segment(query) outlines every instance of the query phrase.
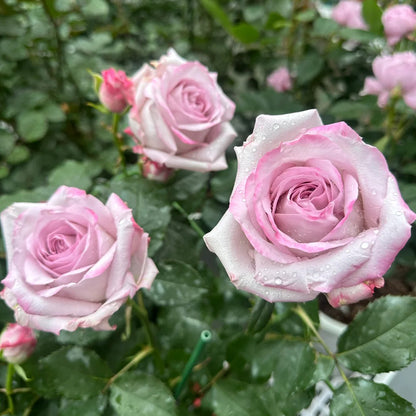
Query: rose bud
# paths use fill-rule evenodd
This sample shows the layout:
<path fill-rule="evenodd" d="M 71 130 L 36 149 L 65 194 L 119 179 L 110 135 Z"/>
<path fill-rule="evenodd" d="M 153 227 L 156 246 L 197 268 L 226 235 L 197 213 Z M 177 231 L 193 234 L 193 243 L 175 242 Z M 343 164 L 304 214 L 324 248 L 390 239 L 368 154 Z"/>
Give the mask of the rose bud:
<path fill-rule="evenodd" d="M 117 71 L 112 68 L 102 71 L 103 81 L 100 86 L 99 91 L 99 98 L 102 104 L 112 112 L 119 113 L 123 111 L 129 105 L 133 103 L 133 83 L 126 75 L 124 71 Z"/>
<path fill-rule="evenodd" d="M 0 349 L 3 353 L 3 357 L 8 363 L 19 364 L 25 361 L 33 352 L 37 343 L 34 332 L 30 328 L 22 326 L 18 324 L 13 323 L 7 325 L 7 326 L 0 336 Z"/>

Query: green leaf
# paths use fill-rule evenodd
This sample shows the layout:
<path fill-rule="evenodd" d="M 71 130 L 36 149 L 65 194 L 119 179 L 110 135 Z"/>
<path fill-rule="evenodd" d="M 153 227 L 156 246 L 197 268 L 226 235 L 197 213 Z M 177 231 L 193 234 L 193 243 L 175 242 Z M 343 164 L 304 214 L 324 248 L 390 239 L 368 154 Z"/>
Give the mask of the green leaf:
<path fill-rule="evenodd" d="M 89 345 L 101 343 L 112 335 L 112 331 L 97 331 L 90 328 L 79 328 L 73 332 L 61 330 L 59 334 L 56 339 L 60 344 L 71 344 L 81 346 L 89 346 Z"/>
<path fill-rule="evenodd" d="M 332 105 L 329 109 L 329 113 L 339 120 L 347 120 L 360 118 L 368 113 L 368 106 L 366 103 L 349 100 L 341 100 Z"/>
<path fill-rule="evenodd" d="M 377 0 L 363 0 L 362 13 L 364 19 L 367 23 L 369 27 L 370 31 L 376 34 L 383 35 L 383 27 L 381 19 L 383 11 L 377 3 Z"/>
<path fill-rule="evenodd" d="M 5 164 L 0 164 L 0 179 L 2 179 L 8 176 L 10 172 L 9 167 Z"/>
<path fill-rule="evenodd" d="M 99 174 L 101 167 L 97 162 L 88 160 L 81 162 L 70 160 L 64 162 L 53 171 L 51 173 L 48 178 L 49 185 L 53 188 L 57 188 L 63 185 L 80 188 L 81 189 L 88 190 L 92 184 L 92 178 Z"/>
<path fill-rule="evenodd" d="M 42 139 L 45 135 L 48 129 L 48 122 L 45 113 L 40 111 L 32 110 L 18 114 L 17 119 L 17 130 L 20 136 L 27 142 L 31 142 L 36 141 Z"/>
<path fill-rule="evenodd" d="M 277 402 L 285 403 L 290 395 L 300 392 L 307 388 L 310 384 L 316 367 L 314 351 L 307 342 L 282 339 L 281 340 L 269 341 L 263 343 L 257 346 L 255 355 L 253 358 L 252 373 L 255 378 L 259 377 L 262 379 L 270 377 L 273 372 L 274 378 L 272 388 L 276 395 Z"/>
<path fill-rule="evenodd" d="M 48 121 L 53 122 L 60 122 L 64 121 L 66 117 L 65 114 L 60 106 L 56 103 L 51 102 L 42 108 L 42 110 L 45 114 Z"/>
<path fill-rule="evenodd" d="M 332 357 L 318 353 L 316 353 L 317 357 L 316 362 L 316 366 L 314 374 L 309 384 L 310 387 L 314 386 L 318 381 L 323 380 L 329 380 L 332 373 L 334 369 L 335 363 Z"/>
<path fill-rule="evenodd" d="M 15 135 L 12 133 L 4 130 L 0 130 L 0 155 L 5 156 L 3 155 L 8 155 L 13 149 L 16 139 Z"/>
<path fill-rule="evenodd" d="M 133 211 L 133 215 L 136 221 L 145 231 L 151 235 L 151 239 L 149 251 L 149 256 L 156 252 L 155 251 L 161 247 L 167 226 L 171 218 L 170 214 L 171 208 L 167 190 L 163 185 L 150 181 L 136 175 L 125 178 L 123 175 L 115 177 L 104 185 L 97 186 L 93 191 L 103 200 L 109 196 L 111 192 L 116 193 Z"/>
<path fill-rule="evenodd" d="M 229 164 L 228 169 L 215 174 L 211 181 L 211 190 L 213 194 L 214 198 L 220 202 L 228 204 L 231 193 L 234 185 L 236 174 L 237 168 L 237 164 L 236 160 L 232 160 Z"/>
<path fill-rule="evenodd" d="M 415 412 L 411 404 L 396 394 L 387 386 L 383 384 L 379 384 L 360 378 L 354 378 L 349 380 L 349 386 L 343 384 L 340 388 L 336 390 L 330 404 L 331 416 L 350 416 L 354 415 L 365 416 L 415 416 Z"/>
<path fill-rule="evenodd" d="M 100 394 L 95 397 L 90 398 L 85 400 L 71 400 L 63 398 L 60 405 L 59 412 L 59 416 L 98 416 L 103 415 L 107 405 L 107 396 Z"/>
<path fill-rule="evenodd" d="M 231 32 L 232 35 L 241 42 L 246 44 L 254 42 L 258 40 L 260 36 L 260 34 L 258 30 L 253 26 L 247 23 L 243 22 L 244 23 L 239 23 L 239 24 L 232 27 Z"/>
<path fill-rule="evenodd" d="M 310 51 L 303 56 L 298 63 L 298 67 L 297 69 L 298 73 L 297 82 L 301 85 L 303 85 L 314 79 L 321 71 L 324 65 L 324 61 L 322 57 L 318 52 L 314 51 Z"/>
<path fill-rule="evenodd" d="M 339 339 L 337 356 L 340 362 L 348 368 L 366 374 L 372 374 L 396 370 L 406 366 L 416 357 L 416 312 L 416 298 L 412 297 L 388 296 L 376 300 L 368 305 L 366 309 L 360 313 L 356 317 Z"/>
<path fill-rule="evenodd" d="M 93 351 L 76 346 L 77 347 L 64 347 L 39 360 L 38 365 L 33 375 L 33 387 L 38 393 L 47 397 L 62 396 L 69 399 L 83 399 L 97 395 L 105 385 L 111 373 L 106 363 Z"/>
<path fill-rule="evenodd" d="M 193 301 L 208 293 L 207 285 L 197 271 L 187 264 L 177 261 L 172 261 L 159 265 L 159 273 L 150 290 L 146 290 L 146 295 L 152 299 L 157 304 L 161 306 L 174 306 L 183 305 Z"/>
<path fill-rule="evenodd" d="M 269 14 L 265 27 L 267 29 L 278 30 L 284 27 L 289 27 L 291 24 L 290 20 L 287 19 L 279 13 L 275 12 L 273 12 Z"/>
<path fill-rule="evenodd" d="M 232 29 L 232 23 L 225 12 L 218 4 L 215 0 L 201 0 L 201 2 L 203 6 L 211 16 L 219 22 L 226 30 L 230 32 Z"/>
<path fill-rule="evenodd" d="M 151 375 L 138 372 L 129 372 L 117 379 L 111 386 L 110 402 L 113 407 L 119 416 L 173 416 L 177 414 L 175 406 L 175 401 L 169 389 L 158 379 Z"/>
<path fill-rule="evenodd" d="M 28 159 L 30 156 L 30 151 L 27 146 L 22 145 L 18 145 L 13 148 L 12 152 L 8 155 L 6 160 L 9 164 L 16 165 L 21 163 Z"/>
<path fill-rule="evenodd" d="M 88 17 L 92 18 L 97 17 L 102 17 L 108 15 L 109 11 L 109 6 L 106 1 L 102 0 L 90 0 L 90 1 L 83 3 L 82 10 L 84 14 Z"/>
<path fill-rule="evenodd" d="M 279 416 L 284 414 L 277 408 L 275 403 L 265 403 L 264 399 L 266 396 L 266 388 L 263 386 L 257 386 L 248 384 L 235 380 L 230 379 L 228 380 L 222 380 L 215 384 L 213 388 L 213 403 L 216 416 Z"/>

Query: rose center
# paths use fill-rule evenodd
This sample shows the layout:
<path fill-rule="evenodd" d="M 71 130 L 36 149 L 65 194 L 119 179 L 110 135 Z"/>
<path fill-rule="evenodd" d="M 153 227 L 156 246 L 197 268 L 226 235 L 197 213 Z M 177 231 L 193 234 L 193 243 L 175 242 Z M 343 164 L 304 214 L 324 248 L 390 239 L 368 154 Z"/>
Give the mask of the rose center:
<path fill-rule="evenodd" d="M 55 234 L 48 236 L 47 242 L 47 251 L 49 255 L 59 254 L 60 253 L 65 252 L 68 248 L 72 247 L 77 240 L 76 234 Z"/>

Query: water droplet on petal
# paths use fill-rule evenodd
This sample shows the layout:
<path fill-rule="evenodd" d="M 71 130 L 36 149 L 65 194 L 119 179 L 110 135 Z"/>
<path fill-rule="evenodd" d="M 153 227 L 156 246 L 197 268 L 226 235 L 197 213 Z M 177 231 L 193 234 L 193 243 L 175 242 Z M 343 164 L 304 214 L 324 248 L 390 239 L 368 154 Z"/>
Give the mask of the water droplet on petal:
<path fill-rule="evenodd" d="M 401 216 L 402 215 L 402 211 L 396 211 L 396 216 Z"/>
<path fill-rule="evenodd" d="M 275 284 L 278 285 L 282 284 L 282 279 L 278 278 L 275 279 Z"/>
<path fill-rule="evenodd" d="M 274 123 L 273 125 L 273 129 L 276 130 L 277 130 L 281 127 L 280 126 L 278 123 Z"/>

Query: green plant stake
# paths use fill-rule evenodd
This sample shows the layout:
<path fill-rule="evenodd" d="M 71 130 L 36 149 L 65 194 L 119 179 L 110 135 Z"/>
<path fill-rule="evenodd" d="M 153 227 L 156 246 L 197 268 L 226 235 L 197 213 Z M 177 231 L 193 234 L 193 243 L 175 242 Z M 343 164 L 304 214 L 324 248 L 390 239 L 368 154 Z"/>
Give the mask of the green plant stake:
<path fill-rule="evenodd" d="M 191 372 L 204 348 L 207 343 L 211 340 L 212 336 L 211 332 L 208 330 L 203 330 L 197 343 L 188 361 L 185 366 L 181 376 L 179 384 L 176 387 L 174 391 L 174 396 L 177 401 L 189 377 Z"/>

